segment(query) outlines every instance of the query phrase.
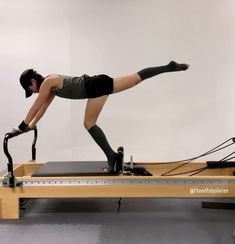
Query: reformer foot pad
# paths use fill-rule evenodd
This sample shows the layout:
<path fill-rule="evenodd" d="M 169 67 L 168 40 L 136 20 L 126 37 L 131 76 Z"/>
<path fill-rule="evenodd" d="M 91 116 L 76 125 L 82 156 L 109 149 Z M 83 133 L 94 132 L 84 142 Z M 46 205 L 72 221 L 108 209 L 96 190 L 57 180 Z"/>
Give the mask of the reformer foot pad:
<path fill-rule="evenodd" d="M 48 162 L 42 165 L 37 172 L 36 172 L 31 176 L 36 177 L 47 177 L 72 176 L 112 176 L 117 175 L 117 173 L 104 171 L 108 166 L 107 162 L 103 161 L 54 161 L 52 162 Z"/>

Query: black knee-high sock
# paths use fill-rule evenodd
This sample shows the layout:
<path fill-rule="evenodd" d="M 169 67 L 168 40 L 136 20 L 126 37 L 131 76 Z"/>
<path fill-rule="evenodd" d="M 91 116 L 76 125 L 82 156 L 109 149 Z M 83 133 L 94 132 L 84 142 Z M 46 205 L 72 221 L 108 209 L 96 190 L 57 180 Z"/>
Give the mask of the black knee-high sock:
<path fill-rule="evenodd" d="M 150 67 L 139 71 L 138 73 L 141 79 L 144 80 L 162 73 L 178 71 L 186 70 L 188 69 L 188 65 L 184 64 L 179 64 L 174 61 L 171 61 L 168 65 L 155 67 Z"/>
<path fill-rule="evenodd" d="M 104 133 L 100 127 L 96 125 L 95 125 L 88 130 L 88 131 L 97 144 L 98 144 L 105 154 L 107 158 L 108 162 L 109 165 L 112 170 L 114 167 L 114 165 L 117 159 L 117 153 L 113 151 L 113 150 L 109 144 L 106 137 Z"/>

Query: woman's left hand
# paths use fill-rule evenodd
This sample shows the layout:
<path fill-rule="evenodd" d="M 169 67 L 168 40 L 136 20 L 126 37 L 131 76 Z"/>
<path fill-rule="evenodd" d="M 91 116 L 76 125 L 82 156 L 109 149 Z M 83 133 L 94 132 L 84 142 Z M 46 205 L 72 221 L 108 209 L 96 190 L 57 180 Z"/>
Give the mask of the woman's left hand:
<path fill-rule="evenodd" d="M 18 132 L 21 133 L 22 132 L 18 127 L 14 127 L 11 132 L 12 133 Z"/>

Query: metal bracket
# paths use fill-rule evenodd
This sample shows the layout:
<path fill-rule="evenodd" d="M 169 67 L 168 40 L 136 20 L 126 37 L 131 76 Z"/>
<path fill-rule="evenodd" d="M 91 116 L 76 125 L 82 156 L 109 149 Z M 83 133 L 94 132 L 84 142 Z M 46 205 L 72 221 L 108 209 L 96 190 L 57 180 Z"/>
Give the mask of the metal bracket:
<path fill-rule="evenodd" d="M 2 183 L 2 186 L 5 187 L 9 187 L 11 188 L 23 186 L 23 182 L 22 181 L 18 181 L 15 177 L 10 171 L 7 176 L 4 179 Z"/>

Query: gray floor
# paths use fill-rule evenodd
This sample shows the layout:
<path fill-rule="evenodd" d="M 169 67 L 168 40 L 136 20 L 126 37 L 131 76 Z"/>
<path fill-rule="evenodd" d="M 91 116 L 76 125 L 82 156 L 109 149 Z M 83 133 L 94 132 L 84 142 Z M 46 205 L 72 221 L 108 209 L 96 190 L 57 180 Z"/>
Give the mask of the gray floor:
<path fill-rule="evenodd" d="M 223 210 L 201 209 L 201 199 L 122 199 L 121 213 L 117 214 L 118 199 L 41 199 L 29 201 L 25 210 L 21 211 L 21 220 L 5 220 L 0 222 L 0 243 L 9 244 L 13 243 L 22 244 L 66 243 L 97 244 L 124 244 L 153 243 L 166 244 L 170 243 L 193 244 L 222 244 L 234 244 L 235 242 L 233 235 L 235 228 L 235 210 Z"/>

